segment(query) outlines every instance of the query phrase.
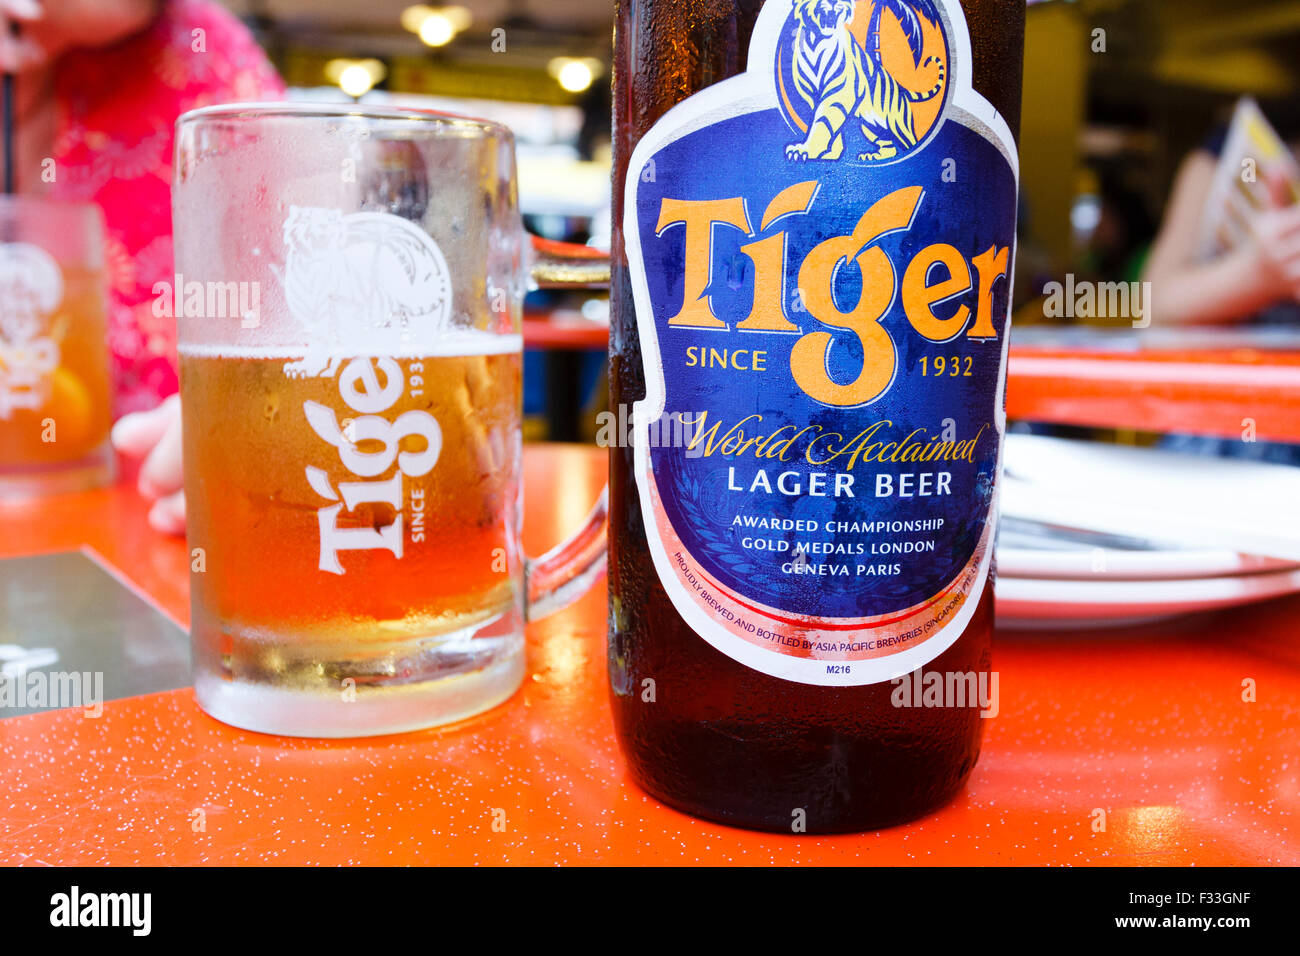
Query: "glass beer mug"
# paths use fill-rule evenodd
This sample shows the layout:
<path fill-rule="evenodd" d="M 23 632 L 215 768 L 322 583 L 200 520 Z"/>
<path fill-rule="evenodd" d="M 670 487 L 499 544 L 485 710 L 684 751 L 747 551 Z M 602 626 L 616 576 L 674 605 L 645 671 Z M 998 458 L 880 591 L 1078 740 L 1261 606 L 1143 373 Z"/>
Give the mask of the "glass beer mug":
<path fill-rule="evenodd" d="M 204 711 L 229 724 L 262 732 L 319 737 L 363 736 L 412 730 L 464 719 L 506 700 L 523 681 L 525 619 L 554 611 L 588 588 L 604 568 L 604 498 L 575 538 L 534 563 L 521 550 L 522 301 L 530 275 L 544 285 L 598 286 L 608 275 L 604 257 L 563 253 L 524 234 L 518 207 L 513 137 L 496 124 L 432 113 L 348 107 L 235 105 L 194 110 L 178 120 L 174 208 L 186 491 L 192 568 L 192 635 L 196 696 Z"/>
<path fill-rule="evenodd" d="M 95 205 L 57 202 L 39 198 L 0 195 L 0 498 L 80 490 L 106 484 L 112 479 L 113 460 L 108 440 L 111 423 L 111 385 L 107 342 L 102 215 Z"/>

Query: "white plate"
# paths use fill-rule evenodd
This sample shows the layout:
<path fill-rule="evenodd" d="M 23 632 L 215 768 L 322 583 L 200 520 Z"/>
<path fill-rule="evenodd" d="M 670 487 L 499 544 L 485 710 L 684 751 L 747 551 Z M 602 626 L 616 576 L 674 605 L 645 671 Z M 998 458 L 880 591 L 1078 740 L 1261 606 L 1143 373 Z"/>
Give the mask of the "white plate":
<path fill-rule="evenodd" d="M 1060 579 L 1087 581 L 1108 580 L 1162 580 L 1217 577 L 1300 569 L 1295 562 L 1239 553 L 1229 550 L 1196 550 L 1154 545 L 1142 550 L 1098 546 L 1090 547 L 1075 541 L 1039 541 L 1025 535 L 1003 533 L 996 551 L 999 574 L 1010 577 Z"/>
<path fill-rule="evenodd" d="M 1005 474 L 1001 496 L 1002 514 L 1008 518 L 1131 538 L 1156 540 L 1188 550 L 1207 550 L 1269 556 L 1300 565 L 1300 467 L 1182 454 L 1159 450 L 1113 446 L 1013 434 L 1006 439 Z"/>
<path fill-rule="evenodd" d="M 1083 628 L 1126 625 L 1140 621 L 1243 605 L 1300 592 L 1300 570 L 1219 577 L 1154 581 L 1076 580 L 1036 579 L 999 575 L 996 587 L 996 610 L 999 627 L 1022 629 L 1034 627 Z"/>
<path fill-rule="evenodd" d="M 1125 551 L 1098 548 L 1078 551 L 1043 551 L 999 546 L 997 553 L 999 574 L 1020 578 L 1060 579 L 1082 581 L 1105 580 L 1130 581 L 1189 579 L 1242 575 L 1298 569 L 1294 562 L 1215 550 Z"/>

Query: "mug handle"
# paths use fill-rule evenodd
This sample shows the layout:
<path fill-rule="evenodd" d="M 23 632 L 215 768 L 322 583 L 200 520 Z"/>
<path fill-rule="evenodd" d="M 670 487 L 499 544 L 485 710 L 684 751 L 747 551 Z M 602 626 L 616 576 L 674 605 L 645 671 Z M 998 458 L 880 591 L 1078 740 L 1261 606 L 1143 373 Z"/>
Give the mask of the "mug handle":
<path fill-rule="evenodd" d="M 535 289 L 585 289 L 608 290 L 610 286 L 611 266 L 609 253 L 586 246 L 561 242 L 530 236 L 532 253 L 531 276 Z"/>
<path fill-rule="evenodd" d="M 539 558 L 525 560 L 526 599 L 526 620 L 532 621 L 562 610 L 587 592 L 605 571 L 607 562 L 608 491 L 606 487 L 580 529 L 570 538 Z M 530 236 L 532 252 L 530 269 L 533 287 L 540 289 L 609 289 L 611 269 L 608 253 L 582 246 L 548 240 Z"/>

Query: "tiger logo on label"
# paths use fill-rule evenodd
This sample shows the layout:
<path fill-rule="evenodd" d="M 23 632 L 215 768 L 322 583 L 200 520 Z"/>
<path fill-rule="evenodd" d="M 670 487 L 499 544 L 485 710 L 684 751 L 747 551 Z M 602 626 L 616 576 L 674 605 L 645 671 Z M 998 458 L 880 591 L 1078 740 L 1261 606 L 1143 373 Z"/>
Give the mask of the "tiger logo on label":
<path fill-rule="evenodd" d="M 937 126 L 947 88 L 948 46 L 941 19 L 932 0 L 796 0 L 786 26 L 786 39 L 777 61 L 777 84 L 785 119 L 804 138 L 786 147 L 786 158 L 795 161 L 847 161 L 863 164 L 889 163 L 915 150 Z"/>

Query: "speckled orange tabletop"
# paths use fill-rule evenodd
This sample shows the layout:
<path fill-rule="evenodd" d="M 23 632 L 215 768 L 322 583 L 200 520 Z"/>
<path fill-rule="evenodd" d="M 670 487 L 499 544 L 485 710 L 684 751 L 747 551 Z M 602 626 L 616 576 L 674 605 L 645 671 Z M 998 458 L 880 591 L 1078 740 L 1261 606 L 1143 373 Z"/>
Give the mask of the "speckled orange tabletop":
<path fill-rule="evenodd" d="M 850 837 L 777 836 L 740 831 L 684 816 L 643 795 L 626 776 L 613 734 L 605 690 L 605 595 L 597 593 L 529 630 L 530 674 L 519 694 L 489 714 L 451 728 L 357 742 L 316 742 L 274 738 L 232 729 L 203 715 L 187 690 L 109 702 L 98 720 L 73 709 L 0 720 L 0 863 L 57 864 L 431 864 L 678 863 L 1055 864 L 1300 864 L 1300 635 L 1297 598 L 1140 629 L 1093 633 L 998 634 L 995 665 L 1001 676 L 1001 713 L 987 725 L 983 754 L 964 793 L 939 813 L 907 826 Z M 91 547 L 170 617 L 188 620 L 185 546 L 150 533 L 129 486 L 49 500 L 37 508 L 0 508 L 0 557 Z M 527 450 L 526 543 L 535 554 L 579 524 L 605 477 L 603 452 L 545 445 Z M 1243 701 L 1242 681 L 1255 681 L 1257 701 Z"/>

